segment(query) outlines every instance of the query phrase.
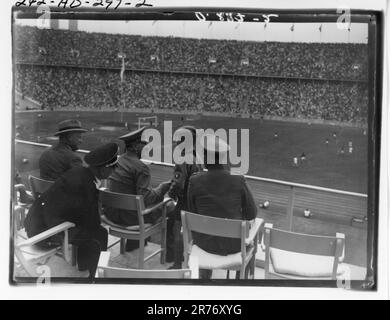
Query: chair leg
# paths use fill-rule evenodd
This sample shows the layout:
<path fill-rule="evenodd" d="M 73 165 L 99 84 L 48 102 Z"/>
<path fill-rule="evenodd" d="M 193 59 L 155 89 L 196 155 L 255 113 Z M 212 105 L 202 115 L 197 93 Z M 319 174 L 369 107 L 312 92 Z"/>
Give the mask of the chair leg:
<path fill-rule="evenodd" d="M 245 267 L 241 267 L 239 272 L 238 274 L 238 270 L 236 274 L 236 279 L 238 279 L 238 275 L 239 275 L 239 279 L 245 279 L 245 269 L 246 269 Z"/>
<path fill-rule="evenodd" d="M 126 250 L 126 239 L 122 238 L 120 240 L 120 254 L 125 254 Z"/>
<path fill-rule="evenodd" d="M 77 255 L 78 247 L 75 245 L 71 245 L 71 261 L 70 261 L 72 266 L 76 266 L 77 262 Z"/>
<path fill-rule="evenodd" d="M 254 254 L 250 262 L 250 271 L 251 279 L 254 279 L 255 277 L 255 270 L 256 258 Z"/>
<path fill-rule="evenodd" d="M 138 261 L 138 265 L 139 269 L 144 269 L 144 254 L 145 240 L 144 238 L 140 238 L 139 240 L 139 244 Z"/>
<path fill-rule="evenodd" d="M 160 262 L 161 264 L 165 264 L 166 259 L 167 243 L 166 245 L 167 239 L 166 241 L 167 233 L 167 227 L 165 222 L 164 226 L 161 231 L 161 248 L 162 250 L 160 256 Z"/>
<path fill-rule="evenodd" d="M 250 276 L 249 278 L 251 269 L 251 265 L 250 263 L 246 266 L 245 271 L 245 279 L 250 279 Z"/>

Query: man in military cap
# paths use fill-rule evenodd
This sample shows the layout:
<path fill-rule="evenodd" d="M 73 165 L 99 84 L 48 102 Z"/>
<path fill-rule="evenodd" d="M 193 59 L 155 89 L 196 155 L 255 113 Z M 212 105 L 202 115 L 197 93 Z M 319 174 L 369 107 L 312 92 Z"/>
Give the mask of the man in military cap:
<path fill-rule="evenodd" d="M 109 143 L 95 149 L 86 155 L 84 159 L 89 167 L 78 167 L 70 169 L 57 179 L 51 187 L 38 198 L 35 201 L 29 211 L 25 221 L 25 227 L 28 237 L 32 237 L 48 229 L 66 221 L 73 222 L 76 226 L 69 231 L 69 242 L 77 246 L 77 259 L 79 270 L 89 270 L 91 278 L 94 276 L 101 251 L 107 250 L 107 230 L 101 226 L 100 215 L 98 208 L 98 188 L 102 179 L 107 179 L 114 169 L 117 163 L 118 145 L 114 143 Z M 57 237 L 51 237 L 50 242 L 58 245 L 61 240 Z M 48 245 L 47 242 L 40 245 Z"/>
<path fill-rule="evenodd" d="M 149 167 L 140 160 L 142 151 L 147 142 L 142 139 L 142 134 L 146 127 L 143 127 L 118 138 L 125 142 L 126 152 L 119 157 L 117 167 L 108 180 L 108 187 L 110 191 L 115 192 L 128 194 L 143 195 L 145 206 L 148 207 L 162 201 L 165 194 L 169 189 L 171 182 L 164 182 L 155 188 L 150 187 L 151 176 Z M 115 223 L 126 226 L 137 225 L 139 222 L 136 214 L 130 214 L 126 210 L 107 208 L 105 214 L 108 219 Z M 161 216 L 161 212 L 156 210 L 144 216 L 145 223 L 155 223 L 157 219 Z M 138 241 L 132 240 L 127 240 L 126 248 L 127 252 L 138 248 Z"/>
<path fill-rule="evenodd" d="M 205 165 L 208 171 L 198 173 L 192 176 L 189 181 L 187 201 L 189 211 L 203 215 L 222 218 L 245 220 L 251 220 L 257 217 L 257 209 L 253 197 L 243 176 L 239 175 L 231 175 L 223 164 L 227 161 L 227 154 L 230 149 L 229 145 L 222 139 L 214 135 L 205 135 L 206 140 L 200 139 L 201 144 L 204 148 L 204 153 Z M 193 232 L 193 240 L 196 245 L 207 252 L 220 255 L 227 255 L 241 251 L 240 240 L 236 239 L 212 236 L 199 233 Z M 201 270 L 200 275 L 204 278 L 211 278 L 211 270 Z"/>
<path fill-rule="evenodd" d="M 58 144 L 43 152 L 39 160 L 40 176 L 42 179 L 54 181 L 65 172 L 70 169 L 76 167 L 82 167 L 83 165 L 81 158 L 75 152 L 80 146 L 82 141 L 80 135 L 88 130 L 82 128 L 79 120 L 65 120 L 60 122 L 58 126 L 58 131 L 53 135 L 59 136 L 59 140 Z"/>
<path fill-rule="evenodd" d="M 168 194 L 172 199 L 177 199 L 177 204 L 173 213 L 169 218 L 167 226 L 167 262 L 173 261 L 174 263 L 171 269 L 180 269 L 182 265 L 183 255 L 183 239 L 180 232 L 181 228 L 181 218 L 180 214 L 181 210 L 188 210 L 187 205 L 187 192 L 189 179 L 194 173 L 202 171 L 203 167 L 197 160 L 196 147 L 197 135 L 195 127 L 187 125 L 177 129 L 173 138 L 174 142 L 178 145 L 185 141 L 186 136 L 192 137 L 192 144 L 186 146 L 187 148 L 183 151 L 189 155 L 189 160 L 181 164 L 175 164 L 173 172 L 173 182 L 169 191 Z M 177 162 L 175 158 L 173 162 Z"/>

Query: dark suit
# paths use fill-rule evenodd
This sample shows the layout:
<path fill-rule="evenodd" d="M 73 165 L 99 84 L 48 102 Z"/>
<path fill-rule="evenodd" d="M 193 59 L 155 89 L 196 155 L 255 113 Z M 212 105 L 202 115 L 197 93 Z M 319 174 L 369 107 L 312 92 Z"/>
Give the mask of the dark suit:
<path fill-rule="evenodd" d="M 190 178 L 188 190 L 188 211 L 203 215 L 222 218 L 245 220 L 251 220 L 255 218 L 257 214 L 257 209 L 252 195 L 247 185 L 243 176 L 235 175 L 231 175 L 230 172 L 224 169 L 220 166 L 210 167 L 208 172 L 202 172 L 194 175 Z M 236 239 L 212 236 L 207 235 L 194 232 L 193 237 L 194 243 L 204 250 L 211 253 L 222 255 L 232 254 L 240 251 L 240 239 Z"/>
<path fill-rule="evenodd" d="M 173 260 L 176 267 L 180 267 L 183 259 L 183 240 L 180 232 L 181 226 L 181 218 L 180 214 L 181 210 L 188 210 L 187 205 L 187 192 L 189 180 L 192 175 L 203 170 L 203 167 L 199 164 L 194 163 L 196 159 L 194 155 L 192 164 L 176 164 L 174 168 L 173 177 L 173 183 L 168 196 L 178 200 L 173 215 L 168 219 L 167 230 L 167 256 L 173 255 Z"/>
<path fill-rule="evenodd" d="M 69 170 L 56 180 L 54 184 L 35 201 L 30 209 L 25 221 L 25 228 L 28 236 L 31 237 L 59 224 L 66 221 L 73 222 L 77 227 L 70 229 L 69 236 L 70 243 L 74 244 L 78 246 L 78 265 L 80 270 L 89 270 L 92 274 L 96 268 L 99 257 L 101 251 L 107 250 L 107 231 L 100 224 L 100 217 L 98 209 L 98 192 L 95 182 L 95 178 L 92 172 L 89 168 L 80 167 Z M 57 242 L 58 238 L 53 240 Z"/>
<path fill-rule="evenodd" d="M 42 179 L 54 181 L 64 173 L 70 169 L 76 167 L 82 167 L 83 163 L 80 157 L 75 153 L 77 152 L 72 151 L 71 147 L 66 144 L 59 142 L 58 144 L 44 151 L 39 160 L 40 176 Z"/>

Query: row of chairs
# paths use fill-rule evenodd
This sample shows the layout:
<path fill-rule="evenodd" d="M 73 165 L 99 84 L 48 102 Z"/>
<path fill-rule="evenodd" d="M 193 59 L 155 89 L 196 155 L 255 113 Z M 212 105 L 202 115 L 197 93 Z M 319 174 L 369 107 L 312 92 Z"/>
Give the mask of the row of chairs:
<path fill-rule="evenodd" d="M 259 243 L 264 232 L 263 245 L 265 252 L 265 278 L 282 278 L 305 279 L 309 278 L 328 279 L 336 279 L 341 273 L 340 263 L 343 261 L 345 241 L 343 234 L 338 234 L 334 237 L 328 237 L 300 234 L 276 229 L 270 224 L 263 225 L 264 220 L 257 218 L 251 223 L 247 221 L 224 219 L 203 216 L 183 211 L 182 216 L 184 251 L 184 270 L 142 270 L 146 261 L 160 253 L 160 263 L 165 264 L 166 246 L 166 204 L 171 199 L 167 199 L 151 208 L 145 208 L 142 196 L 120 194 L 100 189 L 100 208 L 111 207 L 136 211 L 138 215 L 139 225 L 129 227 L 125 227 L 115 224 L 102 214 L 102 220 L 111 235 L 120 239 L 111 246 L 120 243 L 120 252 L 124 253 L 126 239 L 138 240 L 140 245 L 138 253 L 138 269 L 134 270 L 109 267 L 109 252 L 102 252 L 96 276 L 101 277 L 187 278 L 197 276 L 197 269 L 222 269 L 238 271 L 240 279 L 254 279 L 257 250 L 262 247 Z M 25 208 L 19 205 L 14 207 L 14 213 L 16 230 L 15 253 L 17 258 L 31 276 L 37 276 L 30 264 L 39 263 L 46 260 L 53 255 L 62 255 L 68 263 L 75 265 L 74 251 L 68 240 L 68 230 L 74 226 L 71 222 L 65 222 L 38 235 L 28 240 L 23 233 L 22 222 Z M 222 256 L 211 254 L 192 244 L 192 239 L 191 235 L 193 231 L 218 236 L 237 238 L 241 239 L 241 252 L 232 255 Z M 63 245 L 49 250 L 39 249 L 35 244 L 57 233 L 64 233 Z M 52 182 L 30 176 L 29 181 L 33 195 L 37 197 L 51 186 Z M 145 258 L 144 240 L 155 234 L 161 234 L 161 247 Z M 156 209 L 162 209 L 162 217 L 155 225 L 144 223 L 143 216 Z"/>

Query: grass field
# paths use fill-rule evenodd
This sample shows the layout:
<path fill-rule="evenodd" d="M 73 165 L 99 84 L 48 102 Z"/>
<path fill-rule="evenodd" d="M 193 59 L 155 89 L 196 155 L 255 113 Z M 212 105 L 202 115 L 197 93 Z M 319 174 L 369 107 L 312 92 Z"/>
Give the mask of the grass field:
<path fill-rule="evenodd" d="M 212 116 L 204 117 L 165 114 L 158 114 L 159 130 L 162 130 L 162 121 L 167 120 L 173 121 L 173 129 L 183 124 L 190 124 L 200 128 L 249 129 L 249 175 L 338 189 L 362 193 L 367 193 L 367 136 L 363 134 L 362 129 L 326 125 L 272 121 L 253 119 L 233 118 Z M 28 112 L 15 114 L 15 130 L 18 139 L 22 139 L 50 144 L 54 143 L 53 134 L 57 129 L 57 123 L 62 120 L 70 118 L 78 118 L 89 132 L 84 134 L 81 149 L 90 149 L 100 144 L 114 140 L 128 131 L 124 126 L 120 127 L 120 112 Z M 130 129 L 137 129 L 138 117 L 151 115 L 138 113 L 124 113 L 123 122 L 127 122 Z M 304 152 L 307 159 L 297 167 L 293 166 L 293 157 L 299 157 Z M 348 144 L 350 140 L 353 144 L 353 153 L 348 153 Z M 345 152 L 343 156 L 340 152 L 343 145 Z M 273 137 L 276 131 L 279 137 Z M 332 136 L 336 132 L 336 139 Z M 164 141 L 163 144 L 172 143 Z M 329 144 L 325 143 L 328 138 Z"/>

